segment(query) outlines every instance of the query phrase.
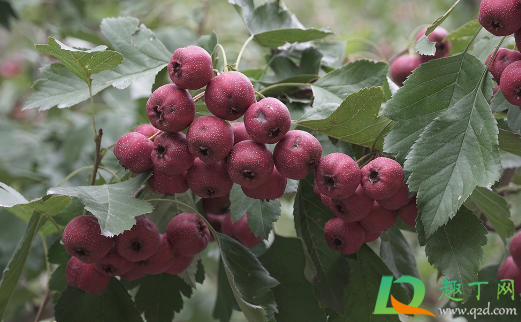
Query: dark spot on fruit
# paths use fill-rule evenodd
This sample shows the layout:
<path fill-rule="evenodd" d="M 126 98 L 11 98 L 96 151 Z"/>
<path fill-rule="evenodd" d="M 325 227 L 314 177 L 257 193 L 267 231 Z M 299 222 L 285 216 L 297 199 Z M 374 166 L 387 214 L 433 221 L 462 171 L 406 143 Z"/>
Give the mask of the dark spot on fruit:
<path fill-rule="evenodd" d="M 307 164 L 309 168 L 314 168 L 316 164 L 316 160 L 315 158 L 311 158 L 308 163 L 309 164 Z"/>
<path fill-rule="evenodd" d="M 374 181 L 378 180 L 378 174 L 380 173 L 376 172 L 378 171 L 372 170 L 371 169 L 369 177 L 370 181 Z"/>
<path fill-rule="evenodd" d="M 202 154 L 202 155 L 206 157 L 210 155 L 211 154 L 211 150 L 208 147 L 204 146 L 199 146 L 198 148 L 198 152 Z"/>
<path fill-rule="evenodd" d="M 346 212 L 342 204 L 338 202 L 335 205 L 336 210 L 341 214 L 347 213 Z"/>
<path fill-rule="evenodd" d="M 88 250 L 81 248 L 79 248 L 75 250 L 75 253 L 80 257 L 85 257 L 90 255 L 90 252 Z"/>
<path fill-rule="evenodd" d="M 163 114 L 161 110 L 160 111 L 159 106 L 155 106 L 154 105 L 153 110 L 155 114 L 155 117 L 160 120 L 163 120 Z"/>
<path fill-rule="evenodd" d="M 241 111 L 240 110 L 239 106 L 235 105 L 231 106 L 229 106 L 229 113 L 232 114 L 237 114 Z"/>
<path fill-rule="evenodd" d="M 182 72 L 181 65 L 179 62 L 174 62 L 173 66 L 174 72 L 175 75 L 179 77 L 181 77 L 182 76 Z"/>
<path fill-rule="evenodd" d="M 140 241 L 138 240 L 133 240 L 131 243 L 131 249 L 137 252 L 138 252 L 142 249 L 142 245 Z"/>
<path fill-rule="evenodd" d="M 490 24 L 495 30 L 497 30 L 501 28 L 502 28 L 502 26 L 499 21 L 491 21 Z"/>
<path fill-rule="evenodd" d="M 215 189 L 211 188 L 205 188 L 204 191 L 205 194 L 209 196 L 213 196 L 215 193 L 216 192 Z"/>
<path fill-rule="evenodd" d="M 444 51 L 446 46 L 445 45 L 444 43 L 437 43 L 435 46 L 437 51 Z"/>
<path fill-rule="evenodd" d="M 261 111 L 263 110 L 259 110 L 256 115 L 255 117 L 259 122 L 260 123 L 262 124 L 267 121 L 266 115 Z"/>
<path fill-rule="evenodd" d="M 277 128 L 272 129 L 269 134 L 270 137 L 275 137 L 281 132 L 281 128 L 279 127 L 275 127 Z"/>
<path fill-rule="evenodd" d="M 505 53 L 505 55 L 501 56 L 500 60 L 504 63 L 507 63 L 508 61 L 508 57 Z"/>
<path fill-rule="evenodd" d="M 161 145 L 160 144 L 156 150 L 157 152 L 157 156 L 160 158 L 164 157 L 166 153 L 166 148 L 163 146 Z"/>
<path fill-rule="evenodd" d="M 243 170 L 242 172 L 242 176 L 247 179 L 252 180 L 255 178 L 255 173 L 253 171 L 249 170 Z"/>
<path fill-rule="evenodd" d="M 113 274 L 117 272 L 117 269 L 112 265 L 103 265 L 102 268 L 102 270 L 106 272 L 106 273 Z"/>
<path fill-rule="evenodd" d="M 231 93 L 230 93 L 227 98 L 230 100 L 233 98 L 233 94 Z"/>
<path fill-rule="evenodd" d="M 521 99 L 521 89 L 518 89 L 516 92 L 516 97 L 517 99 Z"/>
<path fill-rule="evenodd" d="M 343 243 L 343 242 L 340 238 L 336 237 L 335 237 L 333 241 L 336 247 L 340 247 Z"/>
<path fill-rule="evenodd" d="M 335 185 L 335 181 L 333 177 L 331 176 L 324 176 L 324 184 L 328 187 L 334 187 Z"/>

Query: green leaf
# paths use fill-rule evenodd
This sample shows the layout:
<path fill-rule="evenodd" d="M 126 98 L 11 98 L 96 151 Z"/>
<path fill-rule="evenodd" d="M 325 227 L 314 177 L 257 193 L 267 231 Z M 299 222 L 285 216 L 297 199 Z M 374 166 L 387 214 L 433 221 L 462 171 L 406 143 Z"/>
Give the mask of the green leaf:
<path fill-rule="evenodd" d="M 19 204 L 26 204 L 30 202 L 26 199 L 19 193 L 16 190 L 9 186 L 1 182 L 0 183 L 0 207 L 4 207 L 9 208 Z"/>
<path fill-rule="evenodd" d="M 216 300 L 212 316 L 217 319 L 221 322 L 229 322 L 233 311 L 233 307 L 238 305 L 235 299 L 234 294 L 231 288 L 222 260 L 219 260 L 219 266 L 217 280 L 217 291 Z"/>
<path fill-rule="evenodd" d="M 146 275 L 142 279 L 139 289 L 135 297 L 135 304 L 139 311 L 144 314 L 147 321 L 164 322 L 171 322 L 174 317 L 174 312 L 179 313 L 183 307 L 183 301 L 182 294 L 189 299 L 192 293 L 192 288 L 188 285 L 178 276 L 164 273 L 155 275 Z"/>
<path fill-rule="evenodd" d="M 306 279 L 304 275 L 305 259 L 301 241 L 295 238 L 288 238 L 276 235 L 275 240 L 266 253 L 259 258 L 262 263 L 272 276 L 278 280 L 280 284 L 272 289 L 276 298 L 277 298 L 279 310 L 275 315 L 277 322 L 309 321 L 317 322 L 326 321 L 327 317 L 324 310 L 320 308 L 317 301 L 314 297 L 312 285 Z"/>
<path fill-rule="evenodd" d="M 321 305 L 329 307 L 342 315 L 344 308 L 343 296 L 345 287 L 348 285 L 350 279 L 348 274 L 349 270 L 345 256 L 331 249 L 328 245 L 324 236 L 324 227 L 327 221 L 334 216 L 329 209 L 324 206 L 318 197 L 314 194 L 313 189 L 314 179 L 313 174 L 309 174 L 305 179 L 300 180 L 294 206 L 294 211 L 295 229 L 304 246 L 304 252 L 307 259 L 306 266 L 306 276 L 311 278 L 315 296 Z"/>
<path fill-rule="evenodd" d="M 189 208 L 174 202 L 156 201 L 150 201 L 149 203 L 153 206 L 154 210 L 146 217 L 156 224 L 160 233 L 164 233 L 169 222 L 177 215 L 184 212 L 193 212 L 193 210 Z M 190 207 L 197 209 L 197 207 L 191 191 L 162 198 L 164 195 L 155 194 L 147 187 L 143 194 L 144 200 L 155 199 L 159 199 L 170 200 L 186 204 Z"/>
<path fill-rule="evenodd" d="M 199 38 L 197 42 L 197 46 L 204 48 L 211 56 L 214 50 L 214 49 L 218 43 L 218 39 L 216 34 L 214 30 L 210 35 L 203 35 Z"/>
<path fill-rule="evenodd" d="M 27 260 L 32 243 L 37 233 L 43 216 L 39 212 L 34 212 L 21 239 L 11 257 L 8 264 L 4 270 L 2 278 L 0 282 L 0 320 L 2 320 L 12 295 L 24 270 L 25 265 Z"/>
<path fill-rule="evenodd" d="M 88 211 L 97 217 L 103 234 L 107 236 L 117 235 L 121 233 L 125 230 L 129 230 L 136 222 L 134 217 L 149 213 L 153 211 L 152 205 L 142 200 L 132 197 L 132 194 L 136 191 L 147 181 L 150 176 L 150 172 L 146 172 L 121 183 L 97 186 L 84 186 L 65 188 L 58 187 L 49 189 L 47 193 L 57 195 L 64 195 L 72 197 L 78 197 Z"/>
<path fill-rule="evenodd" d="M 51 275 L 51 277 L 49 281 L 49 290 L 53 291 L 54 295 L 53 296 L 53 302 L 56 303 L 59 298 L 63 292 L 64 292 L 68 285 L 65 277 L 66 269 L 66 263 L 61 265 L 56 268 L 56 269 Z"/>
<path fill-rule="evenodd" d="M 45 54 L 53 56 L 62 62 L 63 65 L 74 74 L 89 85 L 91 81 L 91 75 L 106 70 L 115 68 L 123 61 L 123 57 L 120 53 L 108 50 L 106 50 L 106 46 L 99 46 L 93 49 L 83 49 L 70 47 L 58 41 L 52 37 L 48 37 L 48 45 L 35 45 L 36 49 Z"/>
<path fill-rule="evenodd" d="M 486 267 L 479 272 L 478 277 L 479 282 L 485 282 L 489 284 L 481 284 L 479 292 L 479 300 L 477 299 L 478 291 L 478 286 L 474 286 L 472 297 L 465 303 L 449 301 L 444 308 L 447 313 L 452 312 L 454 317 L 463 316 L 469 320 L 480 322 L 508 322 L 513 321 L 512 313 L 500 315 L 498 314 L 491 314 L 496 310 L 500 310 L 504 309 L 507 312 L 513 310 L 516 312 L 521 312 L 521 296 L 515 292 L 513 300 L 510 294 L 497 296 L 500 282 L 497 273 L 499 267 L 495 265 Z M 462 315 L 460 310 L 466 310 L 466 313 Z M 473 315 L 473 312 L 482 314 Z"/>
<path fill-rule="evenodd" d="M 248 215 L 248 223 L 255 236 L 259 236 L 263 239 L 267 239 L 273 227 L 273 222 L 277 221 L 281 213 L 280 202 L 278 199 L 267 201 L 263 201 L 256 199 L 251 199 L 244 195 L 240 186 L 235 183 L 230 192 L 230 198 L 231 204 L 230 209 L 232 216 L 232 222 L 239 220 L 246 212 Z"/>
<path fill-rule="evenodd" d="M 490 106 L 492 112 L 501 112 L 505 110 L 507 110 L 513 105 L 508 102 L 505 98 L 500 89 L 494 95 L 491 101 Z"/>
<path fill-rule="evenodd" d="M 92 76 L 92 94 L 95 94 L 111 85 L 119 89 L 124 89 L 132 83 L 154 79 L 156 74 L 168 64 L 171 54 L 157 38 L 153 32 L 142 24 L 140 26 L 137 18 L 122 17 L 118 18 L 105 18 L 101 24 L 101 31 L 110 43 L 113 49 L 123 55 L 123 62 L 113 70 L 108 70 Z M 52 64 L 41 68 L 42 79 L 37 80 L 33 86 L 36 91 L 25 104 L 24 109 L 34 109 L 47 110 L 55 106 L 62 108 L 70 107 L 89 98 L 88 85 L 81 81 L 62 64 Z M 153 83 L 149 82 L 150 90 Z"/>
<path fill-rule="evenodd" d="M 515 230 L 515 226 L 511 219 L 509 207 L 505 199 L 488 189 L 477 187 L 470 196 L 470 200 L 473 201 L 490 222 L 498 234 L 506 245 L 506 239 L 513 236 Z"/>
<path fill-rule="evenodd" d="M 204 268 L 202 261 L 199 255 L 196 255 L 192 261 L 189 267 L 187 267 L 184 271 L 177 275 L 188 285 L 193 288 L 196 288 L 196 283 L 202 284 L 204 280 L 205 275 Z"/>
<path fill-rule="evenodd" d="M 508 131 L 501 129 L 500 128 L 498 137 L 499 143 L 499 148 L 504 151 L 514 154 L 518 156 L 521 156 L 521 136 L 518 134 Z"/>
<path fill-rule="evenodd" d="M 235 6 L 236 10 L 242 15 L 246 27 L 251 34 L 255 35 L 255 39 L 259 44 L 273 48 L 283 45 L 287 42 L 291 43 L 296 42 L 304 42 L 320 39 L 332 33 L 328 30 L 305 29 L 295 16 L 282 4 L 277 1 L 267 2 L 255 8 L 253 0 L 229 0 L 228 2 Z"/>
<path fill-rule="evenodd" d="M 274 316 L 277 308 L 271 289 L 280 283 L 271 276 L 252 253 L 237 241 L 223 234 L 216 233 L 226 274 L 236 300 L 246 318 L 250 322 L 266 322 Z"/>
<path fill-rule="evenodd" d="M 331 137 L 344 141 L 368 147 L 371 147 L 376 137 L 381 135 L 375 146 L 381 149 L 383 145 L 384 130 L 390 131 L 390 127 L 388 127 L 390 120 L 383 116 L 378 116 L 379 110 L 383 100 L 383 91 L 381 87 L 371 87 L 362 89 L 347 96 L 337 109 L 332 105 L 323 105 L 317 109 L 313 108 L 298 120 L 296 124 L 325 134 Z M 329 114 L 327 118 L 322 119 L 325 114 Z"/>
<path fill-rule="evenodd" d="M 511 109 L 510 107 L 507 114 L 507 122 L 509 126 L 512 131 L 518 134 L 521 134 L 521 108 L 516 106 L 511 105 Z"/>
<path fill-rule="evenodd" d="M 65 264 L 69 261 L 70 257 L 70 256 L 67 252 L 64 245 L 61 243 L 61 239 L 57 239 L 51 246 L 48 250 L 48 254 L 47 259 L 49 263 L 58 264 Z"/>
<path fill-rule="evenodd" d="M 396 279 L 397 279 L 403 275 L 408 275 L 420 278 L 414 254 L 409 244 L 401 232 L 396 226 L 387 230 L 386 232 L 389 238 L 389 241 L 382 241 L 380 247 L 380 257 L 392 272 Z M 410 297 L 412 297 L 414 291 L 411 284 L 406 283 L 402 285 L 405 289 Z"/>
<path fill-rule="evenodd" d="M 471 297 L 471 293 L 468 283 L 478 282 L 477 275 L 480 267 L 480 263 L 484 256 L 483 246 L 487 244 L 487 230 L 482 224 L 480 219 L 476 217 L 473 213 L 465 208 L 461 208 L 456 215 L 446 224 L 442 226 L 428 238 L 427 237 L 425 251 L 428 259 L 431 264 L 450 280 L 455 280 L 462 284 L 462 290 L 464 302 Z"/>
<path fill-rule="evenodd" d="M 498 46 L 501 41 L 502 37 L 494 36 L 484 29 L 480 32 L 486 34 L 482 38 L 477 41 L 475 41 L 475 45 L 471 48 L 471 54 L 478 58 L 480 61 L 485 62 L 489 54 Z"/>
<path fill-rule="evenodd" d="M 466 23 L 460 27 L 455 30 L 450 32 L 444 39 L 445 40 L 455 41 L 460 40 L 464 40 L 468 42 L 473 36 L 481 26 L 477 18 Z"/>
<path fill-rule="evenodd" d="M 392 130 L 386 137 L 384 144 L 384 151 L 391 153 L 397 153 L 396 160 L 402 164 L 413 145 L 419 138 L 429 124 L 446 109 L 453 106 L 469 93 L 473 92 L 485 69 L 484 65 L 472 55 L 464 53 L 456 56 L 434 60 L 421 64 L 419 68 L 415 69 L 402 88 L 388 102 L 383 112 L 385 116 L 398 122 L 393 126 Z M 491 96 L 492 82 L 486 81 L 487 89 L 484 93 L 489 97 Z"/>
<path fill-rule="evenodd" d="M 111 278 L 109 285 L 105 291 L 99 295 L 92 295 L 69 286 L 64 290 L 57 303 L 54 310 L 56 321 L 94 322 L 112 322 L 116 321 L 135 322 L 143 322 L 143 321 L 132 300 L 129 294 L 116 278 Z"/>
<path fill-rule="evenodd" d="M 9 30 L 10 28 L 10 20 L 14 18 L 18 18 L 16 13 L 13 9 L 10 3 L 10 2 L 4 0 L 0 0 L 0 24 Z"/>
<path fill-rule="evenodd" d="M 392 275 L 392 273 L 385 264 L 373 251 L 367 244 L 365 243 L 356 255 L 356 260 L 354 256 L 346 257 L 350 270 L 350 282 L 345 290 L 344 301 L 345 301 L 344 316 L 333 319 L 332 322 L 354 322 L 360 321 L 383 322 L 396 322 L 400 321 L 397 315 L 375 315 L 373 314 L 382 277 Z M 403 288 L 398 284 L 393 283 L 391 290 L 391 294 L 399 301 L 403 303 L 410 303 L 409 297 Z"/>

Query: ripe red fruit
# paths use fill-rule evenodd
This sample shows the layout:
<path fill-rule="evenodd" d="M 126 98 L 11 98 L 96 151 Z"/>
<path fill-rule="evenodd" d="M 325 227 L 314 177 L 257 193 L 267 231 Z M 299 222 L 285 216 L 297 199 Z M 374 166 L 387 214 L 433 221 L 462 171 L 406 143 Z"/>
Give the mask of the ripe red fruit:
<path fill-rule="evenodd" d="M 233 129 L 234 139 L 234 145 L 242 141 L 248 140 L 252 140 L 251 139 L 248 134 L 245 127 L 244 122 L 234 122 L 236 123 L 231 123 L 232 131 Z"/>
<path fill-rule="evenodd" d="M 328 246 L 332 249 L 344 254 L 351 254 L 355 253 L 360 249 L 364 242 L 365 236 L 365 229 L 357 222 L 348 223 L 337 217 L 329 219 L 324 228 L 324 233 Z"/>
<path fill-rule="evenodd" d="M 127 280 L 131 281 L 144 277 L 146 274 L 142 269 L 138 262 L 134 262 L 132 268 L 126 273 L 120 276 L 123 278 Z"/>
<path fill-rule="evenodd" d="M 174 84 L 180 88 L 192 90 L 197 90 L 207 85 L 211 80 L 213 76 L 213 71 L 212 58 L 206 50 L 198 46 L 191 45 L 182 48 L 178 48 L 173 54 L 167 67 L 169 75 Z"/>
<path fill-rule="evenodd" d="M 365 235 L 364 243 L 368 243 L 376 240 L 377 239 L 381 236 L 381 232 L 371 232 L 367 231 L 366 230 Z"/>
<path fill-rule="evenodd" d="M 434 56 L 424 55 L 420 55 L 420 59 L 422 63 L 434 59 L 442 58 L 447 56 L 450 50 L 451 46 L 450 41 L 442 41 L 448 35 L 448 31 L 445 28 L 437 26 L 435 30 L 430 33 L 427 38 L 431 42 L 435 42 L 435 48 L 436 48 Z M 427 27 L 424 27 L 417 35 L 416 40 L 422 37 L 427 32 Z"/>
<path fill-rule="evenodd" d="M 247 212 L 241 218 L 232 225 L 232 235 L 242 244 L 246 247 L 249 248 L 253 247 L 258 244 L 262 240 L 260 236 L 255 236 L 250 227 L 249 226 L 247 218 Z"/>
<path fill-rule="evenodd" d="M 222 232 L 222 225 L 227 216 L 227 214 L 216 215 L 211 213 L 207 213 L 206 212 L 205 217 L 208 222 L 213 229 L 218 232 Z M 209 242 L 214 241 L 215 241 L 214 237 L 211 233 Z"/>
<path fill-rule="evenodd" d="M 89 215 L 81 215 L 71 220 L 64 229 L 62 239 L 67 252 L 72 256 L 76 257 L 81 261 L 85 263 L 95 263 L 104 257 L 113 247 L 113 239 L 102 235 L 100 226 L 96 217 Z"/>
<path fill-rule="evenodd" d="M 177 253 L 173 263 L 165 272 L 166 273 L 174 275 L 177 275 L 181 273 L 187 268 L 189 267 L 193 260 L 193 256 L 183 256 L 178 254 Z"/>
<path fill-rule="evenodd" d="M 513 62 L 521 60 L 521 53 L 516 50 L 512 50 L 505 48 L 500 48 L 497 52 L 491 64 L 490 62 L 489 70 L 495 80 L 499 83 L 502 74 L 505 68 Z M 491 58 L 495 51 L 492 51 L 487 58 L 485 64 L 488 65 Z"/>
<path fill-rule="evenodd" d="M 274 165 L 273 157 L 272 153 L 266 145 L 257 143 L 251 140 L 246 140 L 234 145 L 230 153 L 227 158 L 227 171 L 232 181 L 246 188 L 252 189 L 258 187 L 266 181 L 267 181 L 272 173 Z"/>
<path fill-rule="evenodd" d="M 194 156 L 190 153 L 187 140 L 186 135 L 181 132 L 163 132 L 154 139 L 154 148 L 151 154 L 151 158 L 155 169 L 161 172 L 171 175 L 177 175 L 182 173 L 192 167 L 194 160 Z"/>
<path fill-rule="evenodd" d="M 221 197 L 207 198 L 202 198 L 202 203 L 204 210 L 205 213 L 210 213 L 216 215 L 221 215 L 225 214 L 229 212 L 229 208 L 231 204 L 229 197 L 229 194 L 226 195 Z"/>
<path fill-rule="evenodd" d="M 159 171 L 154 167 L 152 176 L 148 179 L 147 184 L 151 191 L 158 194 L 173 195 L 177 193 L 184 193 L 189 189 L 186 177 L 186 172 L 176 175 L 169 175 Z"/>
<path fill-rule="evenodd" d="M 159 130 L 152 125 L 150 124 L 143 124 L 139 126 L 132 132 L 136 132 L 141 134 L 148 138 L 149 138 L 159 131 Z"/>
<path fill-rule="evenodd" d="M 512 258 L 518 267 L 521 267 L 521 233 L 516 233 L 516 234 L 511 241 L 509 245 L 509 251 L 512 257 Z"/>
<path fill-rule="evenodd" d="M 242 187 L 242 190 L 247 197 L 255 199 L 264 200 L 270 200 L 280 198 L 284 193 L 287 183 L 287 178 L 283 177 L 277 170 L 276 167 L 273 167 L 273 171 L 267 180 L 258 187 L 250 189 L 248 188 Z"/>
<path fill-rule="evenodd" d="M 353 222 L 358 221 L 364 218 L 371 212 L 373 208 L 374 200 L 366 195 L 361 185 L 359 185 L 356 190 L 354 194 L 348 198 L 342 199 L 331 199 L 330 204 L 330 208 L 334 213 L 338 217 L 347 222 Z"/>
<path fill-rule="evenodd" d="M 167 84 L 160 87 L 154 91 L 147 102 L 146 107 L 147 115 L 152 125 L 158 129 L 168 132 L 179 132 L 185 129 L 191 124 L 195 117 L 195 103 L 187 90 L 178 88 L 175 84 Z"/>
<path fill-rule="evenodd" d="M 233 186 L 233 183 L 228 174 L 225 161 L 224 160 L 211 164 L 205 163 L 198 158 L 194 162 L 193 167 L 188 170 L 186 178 L 189 186 L 193 193 L 202 198 L 208 198 L 221 197 L 229 194 Z"/>
<path fill-rule="evenodd" d="M 482 0 L 480 6 L 478 17 L 480 24 L 491 33 L 496 36 L 506 36 L 512 34 L 521 28 L 521 19 L 519 18 L 521 15 L 521 2 L 518 0 Z"/>
<path fill-rule="evenodd" d="M 393 210 L 389 210 L 382 207 L 375 201 L 373 207 L 372 211 L 366 217 L 359 221 L 360 225 L 367 231 L 372 232 L 380 232 L 388 229 L 393 227 L 398 217 L 398 211 Z"/>
<path fill-rule="evenodd" d="M 255 102 L 255 91 L 253 86 L 249 79 L 242 73 L 235 71 L 231 71 L 222 73 L 212 79 L 206 88 L 204 100 L 209 111 L 214 115 L 223 119 L 231 121 L 238 119 L 245 114 L 247 109 Z"/>
<path fill-rule="evenodd" d="M 123 257 L 132 262 L 136 262 L 144 260 L 150 257 L 157 251 L 160 240 L 158 229 L 154 223 L 145 217 L 137 216 L 139 217 L 135 217 L 137 223 L 129 230 L 124 231 L 122 234 L 115 236 L 116 251 Z"/>
<path fill-rule="evenodd" d="M 176 253 L 188 257 L 196 255 L 205 249 L 209 241 L 210 236 L 210 232 L 206 224 L 198 215 L 191 213 L 181 213 L 172 219 L 167 226 L 166 235 L 168 239 L 174 248 Z"/>
<path fill-rule="evenodd" d="M 498 270 L 497 275 L 499 279 L 513 279 L 514 291 L 517 293 L 521 293 L 521 271 L 514 261 L 510 255 Z"/>
<path fill-rule="evenodd" d="M 413 198 L 414 197 L 408 197 L 409 192 L 408 191 L 407 186 L 404 181 L 401 186 L 395 194 L 394 194 L 390 197 L 386 199 L 378 200 L 378 204 L 384 208 L 391 210 L 397 210 L 409 203 Z"/>
<path fill-rule="evenodd" d="M 322 148 L 320 143 L 314 136 L 307 132 L 298 130 L 293 130 L 286 133 L 286 134 L 276 145 L 273 151 L 273 156 L 276 168 L 282 176 L 296 180 L 300 180 L 306 177 L 309 173 L 315 169 L 319 162 L 322 154 Z"/>
<path fill-rule="evenodd" d="M 190 126 L 187 133 L 188 149 L 194 157 L 199 157 L 204 163 L 215 163 L 222 160 L 228 155 L 234 144 L 234 137 L 232 127 L 224 120 L 214 116 L 201 116 L 194 120 Z"/>
<path fill-rule="evenodd" d="M 168 240 L 165 234 L 160 234 L 160 240 L 158 250 L 149 258 L 139 262 L 142 270 L 147 274 L 159 274 L 165 271 L 174 263 L 175 257 L 174 249 Z"/>
<path fill-rule="evenodd" d="M 120 276 L 126 273 L 133 267 L 133 263 L 124 258 L 118 254 L 114 248 L 106 255 L 100 260 L 95 263 L 96 269 L 101 273 L 108 276 Z"/>
<path fill-rule="evenodd" d="M 399 190 L 404 181 L 404 175 L 403 170 L 400 164 L 394 160 L 383 157 L 378 157 L 361 168 L 362 176 L 361 182 L 365 192 L 367 195 L 376 200 L 380 200 L 389 198 Z"/>
<path fill-rule="evenodd" d="M 349 198 L 355 191 L 360 183 L 361 174 L 360 169 L 355 161 L 348 155 L 341 153 L 333 153 L 323 157 L 319 162 L 315 170 L 315 184 L 321 193 L 332 198 L 341 199 Z"/>
<path fill-rule="evenodd" d="M 392 79 L 397 85 L 402 86 L 407 77 L 412 74 L 413 70 L 420 66 L 421 62 L 420 57 L 415 55 L 405 55 L 399 57 L 393 61 L 390 67 L 390 75 Z"/>
<path fill-rule="evenodd" d="M 153 166 L 151 155 L 154 144 L 148 138 L 141 134 L 136 132 L 129 132 L 120 138 L 115 145 L 113 150 L 114 154 L 119 161 L 120 165 L 134 173 L 142 173 L 150 170 Z"/>
<path fill-rule="evenodd" d="M 289 130 L 291 125 L 291 117 L 288 108 L 280 100 L 271 97 L 267 97 L 250 106 L 244 116 L 244 123 L 248 134 L 252 140 L 258 143 L 272 144 L 281 140 Z"/>
<path fill-rule="evenodd" d="M 3 78 L 12 78 L 18 76 L 22 71 L 22 65 L 20 62 L 12 60 L 5 60 L 1 62 L 0 63 L 0 76 Z"/>
<path fill-rule="evenodd" d="M 407 204 L 399 209 L 398 212 L 399 216 L 404 223 L 411 227 L 415 227 L 416 225 L 416 219 L 418 215 L 418 209 L 416 203 L 416 197 L 412 197 L 414 198 Z"/>
<path fill-rule="evenodd" d="M 103 293 L 110 281 L 110 277 L 103 274 L 96 270 L 95 265 L 84 263 L 75 257 L 71 257 L 68 262 L 66 268 L 65 277 L 68 284 L 83 291 L 93 295 L 97 295 Z"/>
<path fill-rule="evenodd" d="M 506 67 L 501 75 L 500 86 L 501 91 L 508 102 L 514 105 L 521 107 L 521 61 L 516 61 Z"/>

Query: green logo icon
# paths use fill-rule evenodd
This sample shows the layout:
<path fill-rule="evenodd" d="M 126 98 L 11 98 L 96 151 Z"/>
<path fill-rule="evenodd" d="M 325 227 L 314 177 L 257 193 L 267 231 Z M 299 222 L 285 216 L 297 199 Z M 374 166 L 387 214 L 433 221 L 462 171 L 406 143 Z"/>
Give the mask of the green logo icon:
<path fill-rule="evenodd" d="M 422 281 L 417 278 L 412 276 L 404 275 L 393 282 L 393 276 L 383 276 L 381 282 L 375 307 L 373 314 L 417 314 L 430 315 L 436 317 L 434 314 L 426 310 L 419 308 L 419 306 L 422 302 L 425 296 L 425 286 Z M 391 295 L 391 288 L 393 283 L 407 283 L 413 285 L 414 293 L 412 300 L 408 305 L 400 302 Z M 386 307 L 390 296 L 392 307 Z"/>

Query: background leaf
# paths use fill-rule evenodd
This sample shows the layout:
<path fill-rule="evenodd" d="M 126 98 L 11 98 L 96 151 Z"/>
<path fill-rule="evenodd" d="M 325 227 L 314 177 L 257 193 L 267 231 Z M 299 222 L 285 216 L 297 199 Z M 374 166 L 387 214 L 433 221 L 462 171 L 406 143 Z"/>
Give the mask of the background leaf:
<path fill-rule="evenodd" d="M 501 129 L 499 129 L 498 142 L 499 140 L 499 148 L 504 151 L 514 154 L 518 156 L 521 156 L 521 137 L 519 134 L 508 131 Z"/>
<path fill-rule="evenodd" d="M 455 280 L 460 283 L 464 301 L 470 298 L 471 294 L 471 290 L 467 283 L 477 282 L 480 263 L 484 256 L 483 246 L 487 244 L 487 231 L 478 218 L 471 212 L 463 207 L 447 224 L 441 227 L 433 234 L 427 238 L 425 250 L 430 263 L 451 281 Z"/>
<path fill-rule="evenodd" d="M 152 212 L 153 208 L 151 204 L 131 196 L 136 191 L 147 181 L 150 176 L 150 172 L 146 172 L 121 183 L 96 186 L 85 186 L 65 188 L 52 188 L 48 190 L 48 194 L 63 195 L 74 197 L 78 197 L 88 211 L 95 215 L 99 222 L 103 234 L 107 236 L 117 235 L 121 233 L 125 230 L 129 230 L 136 222 L 134 217 Z"/>
<path fill-rule="evenodd" d="M 307 261 L 306 266 L 308 279 L 311 278 L 315 296 L 321 305 L 332 308 L 336 312 L 342 314 L 344 310 L 344 303 L 343 299 L 345 287 L 349 284 L 350 278 L 348 273 L 350 269 L 344 256 L 341 254 L 329 248 L 324 237 L 324 227 L 327 221 L 334 216 L 322 203 L 318 197 L 313 193 L 313 174 L 309 174 L 305 179 L 300 180 L 294 206 L 294 212 L 295 228 L 298 236 L 302 241 Z"/>
<path fill-rule="evenodd" d="M 216 301 L 212 315 L 215 319 L 217 319 L 221 322 L 226 322 L 230 321 L 234 306 L 238 307 L 238 305 L 228 279 L 226 271 L 223 264 L 221 259 L 219 262 L 218 277 L 217 275 L 218 280 Z"/>

